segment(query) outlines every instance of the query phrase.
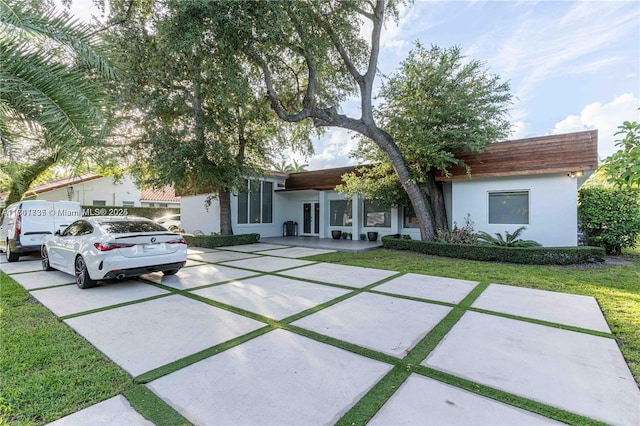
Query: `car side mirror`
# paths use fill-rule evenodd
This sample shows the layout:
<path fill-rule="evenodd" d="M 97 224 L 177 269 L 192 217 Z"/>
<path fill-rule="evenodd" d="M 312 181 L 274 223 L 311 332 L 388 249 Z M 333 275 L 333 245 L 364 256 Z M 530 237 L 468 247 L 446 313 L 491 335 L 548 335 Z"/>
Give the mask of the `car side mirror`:
<path fill-rule="evenodd" d="M 54 234 L 54 235 L 59 236 L 61 235 L 61 231 L 60 230 L 56 230 Z"/>

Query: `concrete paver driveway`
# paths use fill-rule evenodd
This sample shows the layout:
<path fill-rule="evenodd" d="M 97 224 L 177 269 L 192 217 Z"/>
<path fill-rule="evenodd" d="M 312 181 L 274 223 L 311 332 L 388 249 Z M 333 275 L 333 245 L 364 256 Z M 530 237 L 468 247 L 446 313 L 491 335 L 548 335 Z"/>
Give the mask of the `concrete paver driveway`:
<path fill-rule="evenodd" d="M 589 297 L 377 269 L 319 263 L 297 258 L 327 251 L 290 248 L 269 243 L 216 249 L 190 249 L 188 266 L 176 275 L 149 274 L 140 279 L 105 283 L 89 290 L 77 290 L 70 275 L 40 271 L 40 260 L 33 258 L 10 264 L 3 260 L 0 267 L 66 323 L 113 360 L 164 403 L 194 424 L 210 425 L 219 424 L 332 424 L 361 412 L 370 424 L 555 424 L 560 411 L 578 424 L 591 420 L 624 425 L 640 425 L 640 393 L 594 298 Z M 58 420 L 54 424 L 149 424 L 122 395 Z"/>

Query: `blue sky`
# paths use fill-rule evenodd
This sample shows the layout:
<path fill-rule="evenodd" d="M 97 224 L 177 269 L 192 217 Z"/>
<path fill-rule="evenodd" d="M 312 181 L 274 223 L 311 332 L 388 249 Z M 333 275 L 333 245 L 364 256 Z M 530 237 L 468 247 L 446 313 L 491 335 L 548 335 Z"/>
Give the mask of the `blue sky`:
<path fill-rule="evenodd" d="M 383 34 L 379 68 L 383 74 L 392 74 L 417 40 L 427 46 L 433 44 L 445 47 L 459 45 L 466 56 L 485 62 L 489 71 L 510 82 L 511 92 L 515 97 L 511 112 L 513 131 L 511 139 L 570 132 L 597 128 L 599 132 L 599 154 L 602 159 L 616 151 L 613 133 L 624 120 L 639 120 L 640 90 L 640 1 L 417 1 L 403 9 L 398 26 L 390 22 Z M 355 164 L 348 154 L 356 144 L 346 131 L 331 131 L 315 142 L 316 155 L 308 160 L 311 169 Z M 359 114 L 351 102 L 343 106 L 343 113 Z"/>
<path fill-rule="evenodd" d="M 427 46 L 434 44 L 443 47 L 459 45 L 467 57 L 485 62 L 489 72 L 509 81 L 514 99 L 511 114 L 513 129 L 512 139 L 592 129 L 599 129 L 599 155 L 602 159 L 616 151 L 613 133 L 624 120 L 640 120 L 640 1 L 425 1 L 418 0 L 402 8 L 399 23 L 389 22 L 383 34 L 379 68 L 382 74 L 392 74 L 417 40 Z M 314 143 L 315 155 L 309 159 L 297 158 L 308 163 L 310 170 L 356 164 L 348 155 L 356 145 L 348 131 L 330 130 Z M 74 0 L 74 10 L 81 16 L 86 14 L 91 0 Z M 342 105 L 342 112 L 357 116 L 357 103 L 354 99 Z"/>

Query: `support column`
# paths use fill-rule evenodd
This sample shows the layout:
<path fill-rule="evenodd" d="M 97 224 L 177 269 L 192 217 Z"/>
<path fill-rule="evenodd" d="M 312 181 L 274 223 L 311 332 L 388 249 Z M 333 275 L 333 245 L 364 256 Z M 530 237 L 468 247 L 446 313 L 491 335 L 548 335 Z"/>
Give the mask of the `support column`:
<path fill-rule="evenodd" d="M 356 195 L 354 195 L 351 200 L 352 202 L 352 238 L 358 240 L 361 226 L 360 202 L 360 198 Z"/>

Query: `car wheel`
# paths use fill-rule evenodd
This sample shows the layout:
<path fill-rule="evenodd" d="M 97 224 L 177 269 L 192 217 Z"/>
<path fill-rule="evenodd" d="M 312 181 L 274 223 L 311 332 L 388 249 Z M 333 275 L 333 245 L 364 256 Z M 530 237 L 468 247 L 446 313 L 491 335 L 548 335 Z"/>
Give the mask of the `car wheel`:
<path fill-rule="evenodd" d="M 97 281 L 91 279 L 87 270 L 86 264 L 82 256 L 77 256 L 75 263 L 75 271 L 76 283 L 79 288 L 85 289 L 97 286 Z"/>
<path fill-rule="evenodd" d="M 163 271 L 163 274 L 166 275 L 174 275 L 180 270 L 178 269 L 174 269 L 170 270 L 167 270 Z"/>
<path fill-rule="evenodd" d="M 6 251 L 6 255 L 8 262 L 15 262 L 19 260 L 20 255 L 19 253 L 15 253 L 11 250 L 8 240 L 7 242 Z"/>
<path fill-rule="evenodd" d="M 50 266 L 48 255 L 48 253 L 46 248 L 43 244 L 41 252 L 42 260 L 42 269 L 45 271 L 52 271 L 55 269 Z"/>

